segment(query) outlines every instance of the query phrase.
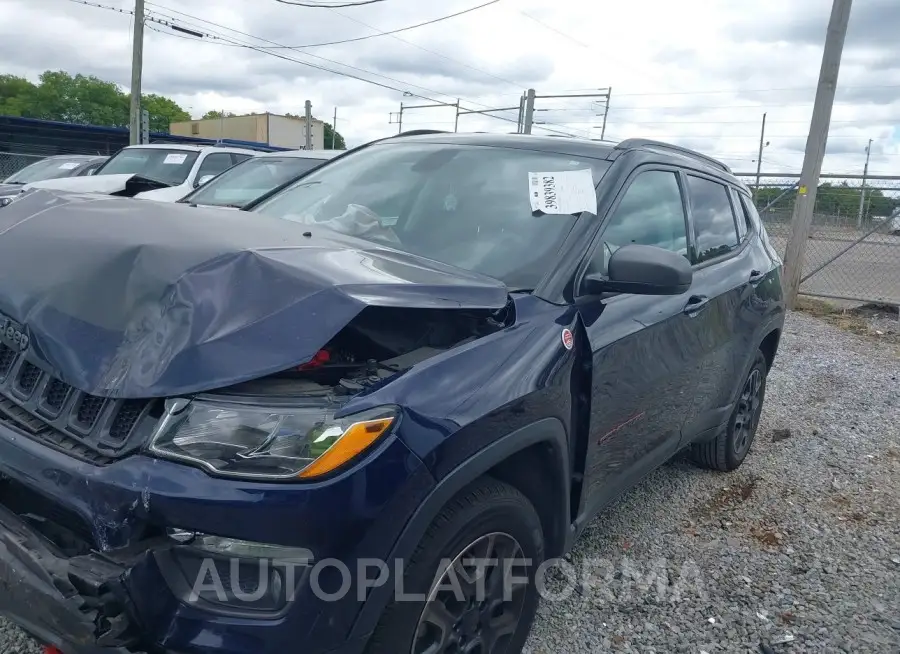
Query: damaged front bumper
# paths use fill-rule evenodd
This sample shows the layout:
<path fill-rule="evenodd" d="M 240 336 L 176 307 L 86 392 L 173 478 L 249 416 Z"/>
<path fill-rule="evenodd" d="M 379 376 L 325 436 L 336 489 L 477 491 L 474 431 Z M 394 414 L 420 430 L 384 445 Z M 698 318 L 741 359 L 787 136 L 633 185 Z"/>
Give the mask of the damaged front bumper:
<path fill-rule="evenodd" d="M 426 466 L 397 438 L 389 439 L 355 469 L 321 482 L 301 484 L 277 484 L 215 478 L 198 469 L 137 454 L 100 466 L 77 460 L 0 424 L 0 611 L 43 644 L 55 645 L 65 654 L 123 654 L 127 653 L 234 654 L 293 651 L 297 642 L 304 642 L 304 654 L 357 653 L 365 643 L 363 633 L 350 635 L 360 609 L 355 587 L 338 601 L 325 602 L 298 576 L 294 596 L 282 610 L 233 601 L 229 593 L 225 606 L 201 591 L 199 602 L 190 600 L 194 555 L 170 533 L 181 530 L 256 543 L 311 550 L 318 560 L 339 559 L 355 572 L 357 560 L 385 558 L 406 521 L 392 518 L 410 515 L 435 484 Z M 225 578 L 231 567 L 219 573 L 227 589 L 234 588 Z"/>
<path fill-rule="evenodd" d="M 122 582 L 128 570 L 145 553 L 136 553 L 134 560 L 127 556 L 117 561 L 99 554 L 67 558 L 16 515 L 0 507 L 0 613 L 10 619 L 43 644 L 54 645 L 66 654 L 123 654 L 136 651 L 130 648 L 137 643 L 139 630 L 130 613 L 130 603 Z"/>

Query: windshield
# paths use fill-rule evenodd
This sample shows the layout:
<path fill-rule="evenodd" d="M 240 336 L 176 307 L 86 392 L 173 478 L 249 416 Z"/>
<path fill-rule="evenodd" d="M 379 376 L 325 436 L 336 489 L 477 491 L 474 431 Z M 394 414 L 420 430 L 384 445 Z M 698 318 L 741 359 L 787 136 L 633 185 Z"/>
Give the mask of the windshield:
<path fill-rule="evenodd" d="M 174 149 L 150 148 L 134 147 L 121 150 L 107 161 L 94 175 L 127 174 L 136 174 L 174 186 L 182 184 L 187 178 L 199 152 Z"/>
<path fill-rule="evenodd" d="M 326 162 L 320 159 L 293 157 L 260 157 L 249 159 L 223 173 L 183 199 L 182 202 L 192 203 L 204 205 L 241 207 L 275 188 L 308 171 Z"/>
<path fill-rule="evenodd" d="M 4 183 L 12 183 L 23 184 L 71 176 L 75 170 L 86 163 L 87 159 L 47 158 L 32 164 L 18 171 L 6 179 Z"/>
<path fill-rule="evenodd" d="M 376 145 L 346 156 L 310 174 L 254 208 L 253 212 L 306 224 L 319 224 L 334 230 L 500 279 L 511 289 L 533 289 L 553 265 L 559 248 L 577 218 L 571 215 L 533 214 L 529 197 L 529 173 L 591 170 L 595 186 L 608 168 L 608 161 L 557 153 L 496 147 L 394 142 Z"/>

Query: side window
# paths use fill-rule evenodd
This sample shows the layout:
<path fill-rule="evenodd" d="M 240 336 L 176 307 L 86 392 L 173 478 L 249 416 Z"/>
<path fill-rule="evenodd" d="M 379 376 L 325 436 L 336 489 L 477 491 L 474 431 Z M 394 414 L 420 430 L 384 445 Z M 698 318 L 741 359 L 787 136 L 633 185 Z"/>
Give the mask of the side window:
<path fill-rule="evenodd" d="M 732 190 L 732 197 L 735 203 L 734 205 L 738 214 L 737 222 L 738 234 L 740 241 L 743 242 L 748 234 L 752 231 L 752 223 L 747 203 L 750 201 L 737 191 Z"/>
<path fill-rule="evenodd" d="M 694 226 L 696 249 L 695 264 L 721 256 L 736 248 L 739 242 L 728 188 L 724 185 L 710 180 L 689 175 L 687 179 L 691 210 Z"/>
<path fill-rule="evenodd" d="M 231 153 L 212 153 L 207 156 L 201 164 L 196 177 L 197 180 L 207 175 L 217 175 L 232 166 Z"/>
<path fill-rule="evenodd" d="M 607 274 L 609 256 L 620 247 L 630 244 L 639 244 L 661 247 L 688 257 L 688 251 L 685 218 L 681 193 L 676 173 L 668 171 L 648 171 L 639 174 L 625 190 L 623 198 L 610 217 L 602 235 L 602 243 L 591 264 L 591 271 Z"/>
<path fill-rule="evenodd" d="M 238 153 L 231 153 L 232 161 L 235 165 L 244 161 L 252 157 L 253 155 Z"/>

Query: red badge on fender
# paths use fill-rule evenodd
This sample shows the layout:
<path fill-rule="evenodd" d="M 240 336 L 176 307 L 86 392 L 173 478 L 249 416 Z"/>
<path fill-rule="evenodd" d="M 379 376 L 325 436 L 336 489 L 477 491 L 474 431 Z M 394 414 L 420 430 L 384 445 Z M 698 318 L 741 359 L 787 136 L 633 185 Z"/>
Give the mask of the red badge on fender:
<path fill-rule="evenodd" d="M 574 338 L 572 332 L 567 328 L 562 330 L 562 342 L 564 346 L 567 350 L 571 350 L 574 342 Z"/>

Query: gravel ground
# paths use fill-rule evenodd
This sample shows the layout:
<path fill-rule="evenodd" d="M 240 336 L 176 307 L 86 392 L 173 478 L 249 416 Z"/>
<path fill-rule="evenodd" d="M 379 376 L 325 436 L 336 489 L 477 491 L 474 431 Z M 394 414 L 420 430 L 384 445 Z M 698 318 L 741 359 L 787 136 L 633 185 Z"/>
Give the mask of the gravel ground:
<path fill-rule="evenodd" d="M 567 565 L 550 571 L 548 589 L 569 598 L 543 602 L 527 652 L 533 654 L 588 652 L 795 653 L 854 652 L 900 653 L 900 354 L 894 344 L 842 331 L 815 318 L 797 313 L 790 315 L 776 364 L 770 374 L 763 416 L 751 454 L 739 471 L 729 474 L 702 471 L 681 458 L 662 468 L 600 516 L 577 545 Z"/>
<path fill-rule="evenodd" d="M 543 602 L 526 654 L 551 654 L 585 652 L 694 653 L 900 653 L 900 361 L 896 345 L 849 333 L 801 313 L 790 315 L 777 362 L 769 377 L 766 404 L 754 449 L 741 469 L 731 474 L 706 472 L 681 459 L 666 465 L 599 517 L 580 541 L 567 564 L 548 572 L 545 593 L 560 596 Z M 15 628 L 0 620 L 0 651 L 4 654 L 40 654 Z"/>

